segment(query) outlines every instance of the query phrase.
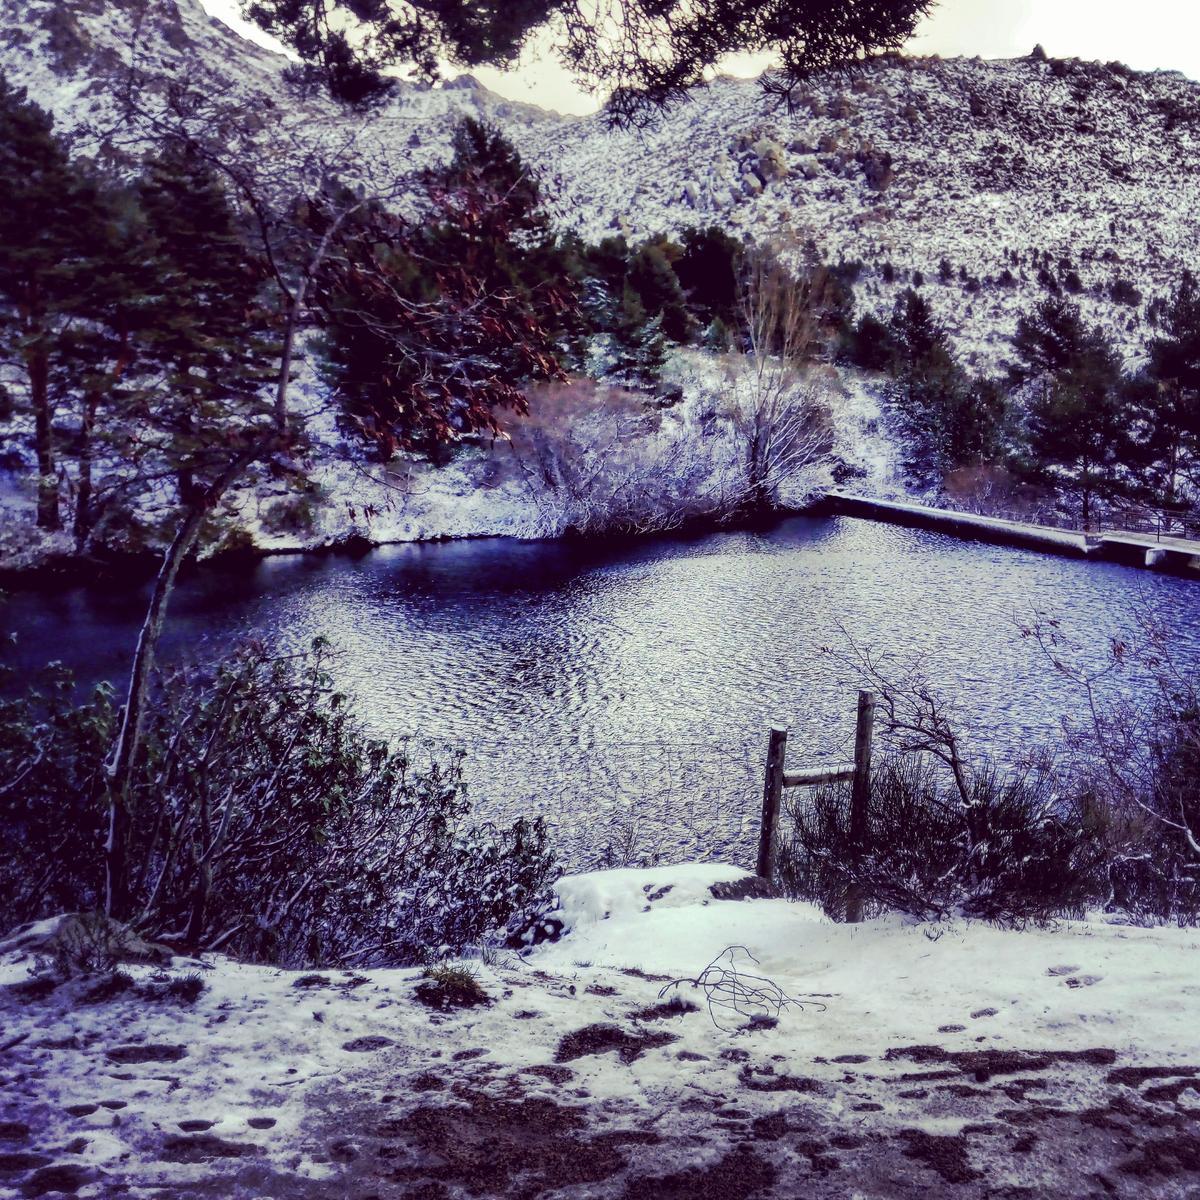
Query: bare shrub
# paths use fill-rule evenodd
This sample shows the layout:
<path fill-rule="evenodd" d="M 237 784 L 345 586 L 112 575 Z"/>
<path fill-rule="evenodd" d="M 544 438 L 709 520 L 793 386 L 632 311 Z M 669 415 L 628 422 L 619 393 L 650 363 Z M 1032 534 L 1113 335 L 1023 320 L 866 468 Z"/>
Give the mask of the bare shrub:
<path fill-rule="evenodd" d="M 1140 608 L 1129 638 L 1111 640 L 1098 666 L 1063 630 L 1058 620 L 1041 615 L 1020 629 L 1024 637 L 1037 641 L 1051 669 L 1075 688 L 1080 699 L 1079 715 L 1063 725 L 1073 785 L 1088 801 L 1096 821 L 1104 826 L 1109 847 L 1109 905 L 1142 922 L 1200 923 L 1200 673 L 1176 643 L 1169 625 Z"/>
<path fill-rule="evenodd" d="M 537 515 L 537 529 L 544 534 L 640 534 L 672 531 L 699 524 L 723 524 L 799 502 L 821 485 L 832 442 L 832 423 L 819 389 L 802 364 L 734 352 L 722 358 L 723 377 L 710 400 L 701 388 L 688 402 L 664 406 L 640 393 L 583 379 L 542 387 L 531 398 L 529 416 L 511 422 L 507 434 L 510 458 Z"/>
<path fill-rule="evenodd" d="M 652 406 L 642 394 L 578 378 L 565 385 L 543 386 L 531 400 L 531 415 L 512 424 L 509 434 L 512 453 L 546 534 L 648 533 L 675 530 L 694 522 L 719 518 L 726 504 L 720 451 L 695 423 L 678 413 Z"/>
<path fill-rule="evenodd" d="M 121 926 L 111 921 L 102 914 L 92 913 L 63 921 L 49 943 L 49 968 L 58 978 L 67 979 L 82 975 L 111 974 L 122 959 L 128 934 Z"/>
<path fill-rule="evenodd" d="M 1050 668 L 1079 690 L 1077 714 L 1063 723 L 1064 748 L 1052 756 L 1034 748 L 1007 774 L 972 761 L 964 748 L 958 720 L 932 685 L 919 661 L 899 666 L 843 634 L 849 651 L 833 653 L 878 696 L 877 734 L 887 753 L 873 775 L 865 845 L 848 835 L 848 792 L 831 787 L 815 793 L 811 806 L 793 812 L 794 830 L 779 867 L 790 892 L 820 901 L 831 914 L 840 914 L 855 887 L 881 908 L 896 908 L 928 919 L 955 913 L 997 920 L 1038 920 L 1101 906 L 1139 923 L 1200 923 L 1200 685 L 1195 669 L 1173 644 L 1169 629 L 1143 611 L 1129 640 L 1112 640 L 1101 663 L 1065 636 L 1058 621 L 1040 616 L 1020 631 L 1040 644 Z"/>
<path fill-rule="evenodd" d="M 809 800 L 791 807 L 789 836 L 781 844 L 778 877 L 788 894 L 819 903 L 830 916 L 841 918 L 852 895 L 858 894 L 870 909 L 902 911 L 925 921 L 956 916 L 1011 923 L 1082 915 L 1103 889 L 1103 849 L 1072 804 L 1060 797 L 1051 774 L 1033 768 L 1003 774 L 993 768 L 962 768 L 967 800 L 960 795 L 958 781 L 931 755 L 889 755 L 873 771 L 865 841 L 854 839 L 849 821 L 850 789 L 848 784 L 818 788 Z"/>

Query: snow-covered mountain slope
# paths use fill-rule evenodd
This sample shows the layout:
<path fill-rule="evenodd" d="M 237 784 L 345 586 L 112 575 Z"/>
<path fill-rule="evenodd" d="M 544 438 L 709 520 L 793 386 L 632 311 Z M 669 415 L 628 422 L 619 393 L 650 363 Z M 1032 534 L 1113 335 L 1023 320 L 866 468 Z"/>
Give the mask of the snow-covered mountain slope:
<path fill-rule="evenodd" d="M 1183 268 L 1200 264 L 1200 85 L 1176 73 L 1138 74 L 1120 66 L 1030 58 L 1008 61 L 885 58 L 851 77 L 828 75 L 812 80 L 789 114 L 751 81 L 719 80 L 645 131 L 607 130 L 602 117 L 568 118 L 498 98 L 466 77 L 442 89 L 408 85 L 375 119 L 369 135 L 415 165 L 446 153 L 450 131 L 465 112 L 496 121 L 559 188 L 561 221 L 591 238 L 623 229 L 635 237 L 715 222 L 736 233 L 864 266 L 855 287 L 861 306 L 887 313 L 897 289 L 919 281 L 967 359 L 984 368 L 1002 361 L 1016 317 L 1055 284 L 1075 288 L 1088 316 L 1107 325 L 1134 358 L 1148 335 L 1148 302 L 1169 292 Z M 206 79 L 207 86 L 263 98 L 282 116 L 319 125 L 346 120 L 321 99 L 298 100 L 283 81 L 284 59 L 247 42 L 205 13 L 196 0 L 0 0 L 0 66 L 71 128 L 111 113 L 112 73 L 135 52 L 142 68 Z"/>

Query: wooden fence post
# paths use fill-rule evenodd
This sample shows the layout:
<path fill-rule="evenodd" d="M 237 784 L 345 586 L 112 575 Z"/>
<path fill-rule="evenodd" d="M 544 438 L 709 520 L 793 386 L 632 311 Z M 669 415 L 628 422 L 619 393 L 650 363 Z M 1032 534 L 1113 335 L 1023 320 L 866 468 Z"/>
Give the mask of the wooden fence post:
<path fill-rule="evenodd" d="M 850 813 L 850 835 L 855 857 L 861 855 L 867 840 L 872 748 L 876 700 L 872 692 L 859 691 L 854 758 L 854 769 Z M 852 889 L 847 901 L 846 921 L 854 924 L 863 920 L 862 896 Z"/>
<path fill-rule="evenodd" d="M 765 774 L 757 868 L 757 874 L 769 881 L 772 873 L 776 835 L 783 785 L 788 730 L 773 726 L 770 732 Z"/>

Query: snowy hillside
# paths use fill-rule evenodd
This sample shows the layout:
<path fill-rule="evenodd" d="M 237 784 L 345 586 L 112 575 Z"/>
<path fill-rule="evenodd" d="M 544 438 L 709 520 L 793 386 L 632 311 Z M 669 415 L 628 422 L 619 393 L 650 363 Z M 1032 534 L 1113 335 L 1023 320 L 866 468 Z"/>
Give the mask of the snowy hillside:
<path fill-rule="evenodd" d="M 1174 73 L 1137 74 L 1120 66 L 1029 58 L 1004 62 L 892 58 L 875 61 L 857 76 L 814 79 L 789 115 L 750 81 L 721 80 L 646 131 L 610 132 L 601 117 L 569 118 L 503 100 L 465 78 L 443 89 L 409 85 L 375 120 L 368 140 L 387 145 L 406 161 L 421 163 L 444 153 L 452 126 L 465 113 L 483 114 L 502 125 L 527 155 L 559 183 L 561 220 L 592 239 L 622 229 L 637 237 L 711 222 L 751 237 L 814 250 L 827 261 L 863 262 L 856 289 L 861 305 L 885 313 L 897 288 L 919 280 L 967 358 L 982 368 L 1001 360 L 1018 312 L 1029 309 L 1050 283 L 1079 293 L 1088 315 L 1105 323 L 1134 358 L 1147 332 L 1146 305 L 1169 290 L 1183 267 L 1200 265 L 1200 85 Z M 264 96 L 280 122 L 313 128 L 344 119 L 320 99 L 296 100 L 281 79 L 284 60 L 243 40 L 203 12 L 197 0 L 101 3 L 84 0 L 1 0 L 0 65 L 69 126 L 104 118 L 111 74 L 135 47 L 140 66 L 208 79 L 213 88 Z"/>

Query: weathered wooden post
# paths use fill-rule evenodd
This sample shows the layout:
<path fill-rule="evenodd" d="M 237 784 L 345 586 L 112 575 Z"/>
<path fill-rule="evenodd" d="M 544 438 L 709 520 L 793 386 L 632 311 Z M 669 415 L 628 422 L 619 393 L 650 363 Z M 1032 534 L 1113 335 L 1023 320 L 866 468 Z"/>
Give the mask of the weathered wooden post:
<path fill-rule="evenodd" d="M 773 869 L 775 843 L 784 778 L 786 747 L 788 734 L 785 728 L 773 727 L 770 732 L 765 774 L 757 868 L 758 875 L 769 880 Z"/>
<path fill-rule="evenodd" d="M 856 860 L 863 853 L 867 842 L 872 750 L 876 700 L 872 692 L 859 691 L 854 757 L 854 769 L 849 823 L 851 842 Z M 861 922 L 863 915 L 862 895 L 854 888 L 847 899 L 846 921 L 853 923 Z"/>

